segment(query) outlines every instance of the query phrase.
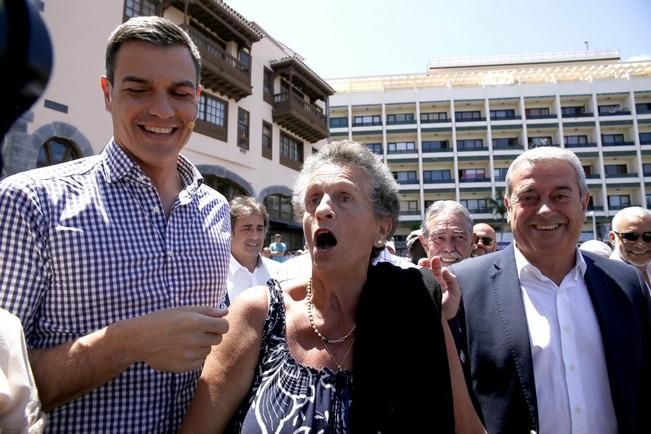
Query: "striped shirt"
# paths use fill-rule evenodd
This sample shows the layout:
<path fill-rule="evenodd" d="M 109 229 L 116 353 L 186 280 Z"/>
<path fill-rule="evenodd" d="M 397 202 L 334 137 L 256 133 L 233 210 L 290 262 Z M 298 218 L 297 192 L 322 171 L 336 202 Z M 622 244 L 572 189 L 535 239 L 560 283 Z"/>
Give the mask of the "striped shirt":
<path fill-rule="evenodd" d="M 100 155 L 13 175 L 0 184 L 0 305 L 22 319 L 28 347 L 45 348 L 60 345 L 119 321 L 163 309 L 186 305 L 220 306 L 226 293 L 226 280 L 230 255 L 230 219 L 228 205 L 224 197 L 204 184 L 198 171 L 188 160 L 179 156 L 177 170 L 184 187 L 166 219 L 157 191 L 142 170 L 112 140 Z M 54 433 L 73 432 L 86 433 L 117 432 L 164 433 L 177 431 L 196 385 L 200 369 L 180 374 L 156 371 L 143 363 L 136 363 L 110 382 L 49 413 L 47 431 Z"/>

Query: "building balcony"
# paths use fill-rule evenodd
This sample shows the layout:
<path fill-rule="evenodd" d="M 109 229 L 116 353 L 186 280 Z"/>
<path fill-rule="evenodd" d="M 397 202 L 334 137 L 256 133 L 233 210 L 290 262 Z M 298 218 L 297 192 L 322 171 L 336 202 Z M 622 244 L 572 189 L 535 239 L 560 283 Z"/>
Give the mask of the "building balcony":
<path fill-rule="evenodd" d="M 470 178 L 460 178 L 459 181 L 461 183 L 486 183 L 486 182 L 490 183 L 491 179 L 487 177 L 472 177 Z"/>
<path fill-rule="evenodd" d="M 573 118 L 589 117 L 593 117 L 595 113 L 589 112 L 582 112 L 580 113 L 562 113 L 562 119 Z"/>
<path fill-rule="evenodd" d="M 526 115 L 526 120 L 530 120 L 549 119 L 556 119 L 558 115 L 554 114 L 530 114 Z"/>
<path fill-rule="evenodd" d="M 273 121 L 297 135 L 312 143 L 327 137 L 328 135 L 327 119 L 321 108 L 314 104 L 308 102 L 291 91 L 281 93 L 274 95 L 273 112 L 272 111 Z"/>
<path fill-rule="evenodd" d="M 571 143 L 565 143 L 565 147 L 568 148 L 593 148 L 597 147 L 597 143 L 593 142 L 587 142 L 585 143 L 575 143 L 569 144 Z"/>
<path fill-rule="evenodd" d="M 252 91 L 249 67 L 241 63 L 234 57 L 230 55 L 214 41 L 203 33 L 190 25 L 188 32 L 191 38 L 198 48 L 202 58 L 202 75 L 201 79 L 203 86 L 217 92 L 237 100 L 252 94 Z"/>
<path fill-rule="evenodd" d="M 631 141 L 624 141 L 620 142 L 604 142 L 603 145 L 604 147 L 608 147 L 627 146 L 634 146 L 635 144 L 635 142 Z"/>

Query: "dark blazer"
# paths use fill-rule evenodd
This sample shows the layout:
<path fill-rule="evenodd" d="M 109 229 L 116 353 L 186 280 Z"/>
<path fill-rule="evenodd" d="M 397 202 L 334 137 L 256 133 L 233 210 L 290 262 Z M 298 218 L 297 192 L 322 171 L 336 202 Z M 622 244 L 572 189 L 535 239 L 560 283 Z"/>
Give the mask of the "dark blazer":
<path fill-rule="evenodd" d="M 537 432 L 539 426 L 531 350 L 524 306 L 516 267 L 513 243 L 505 250 L 466 260 L 450 268 L 456 274 L 462 291 L 462 305 L 457 316 L 451 323 L 459 349 L 472 397 L 489 433 L 527 433 L 532 430 Z M 649 432 L 648 417 L 644 417 L 651 409 L 649 396 L 651 392 L 650 374 L 651 368 L 650 350 L 651 327 L 649 294 L 639 273 L 627 264 L 590 254 L 582 253 L 586 263 L 585 281 L 601 332 L 613 404 L 620 434 Z"/>

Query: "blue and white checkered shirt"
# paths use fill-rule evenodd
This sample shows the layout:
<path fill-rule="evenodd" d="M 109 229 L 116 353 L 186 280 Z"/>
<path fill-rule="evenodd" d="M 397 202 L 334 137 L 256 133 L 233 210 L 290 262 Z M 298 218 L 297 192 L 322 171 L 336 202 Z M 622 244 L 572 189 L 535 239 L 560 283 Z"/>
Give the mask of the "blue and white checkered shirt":
<path fill-rule="evenodd" d="M 142 170 L 112 141 L 100 155 L 15 175 L 0 182 L 0 306 L 21 318 L 29 348 L 45 348 L 63 344 L 116 322 L 162 309 L 185 305 L 220 306 L 226 293 L 226 283 L 230 254 L 230 216 L 227 202 L 223 196 L 202 183 L 201 175 L 188 160 L 179 156 L 178 171 L 184 186 L 166 219 L 157 191 Z M 181 374 L 160 372 L 143 363 L 137 363 L 105 385 L 49 413 L 47 431 L 54 433 L 168 433 L 177 431 L 193 393 L 200 373 L 199 369 Z"/>

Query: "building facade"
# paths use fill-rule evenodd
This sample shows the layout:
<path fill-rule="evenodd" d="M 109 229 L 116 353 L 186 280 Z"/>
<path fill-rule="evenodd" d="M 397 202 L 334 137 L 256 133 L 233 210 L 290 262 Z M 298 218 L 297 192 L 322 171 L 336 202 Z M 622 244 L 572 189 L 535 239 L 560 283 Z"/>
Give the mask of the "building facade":
<path fill-rule="evenodd" d="M 506 171 L 514 158 L 529 148 L 547 145 L 569 148 L 577 154 L 583 165 L 592 197 L 582 239 L 606 238 L 612 216 L 621 208 L 637 205 L 651 207 L 651 61 L 621 62 L 617 51 L 562 53 L 529 56 L 441 59 L 432 62 L 425 74 L 329 80 L 336 93 L 330 99 L 330 138 L 348 138 L 365 144 L 389 165 L 400 186 L 401 204 L 400 226 L 397 231 L 397 247 L 404 248 L 404 237 L 423 221 L 425 209 L 434 201 L 441 199 L 458 200 L 469 209 L 475 222 L 486 222 L 495 226 L 502 244 L 510 242 L 512 237 L 499 203 L 504 192 Z"/>
<path fill-rule="evenodd" d="M 109 35 L 115 27 L 132 16 L 143 15 L 163 16 L 184 27 L 198 47 L 202 57 L 203 68 L 201 82 L 203 88 L 194 133 L 183 152 L 200 170 L 208 184 L 220 191 L 229 199 L 238 194 L 250 195 L 265 203 L 270 213 L 270 233 L 281 233 L 290 250 L 303 248 L 302 227 L 294 221 L 291 203 L 292 186 L 305 157 L 320 147 L 327 137 L 327 100 L 334 90 L 302 61 L 301 57 L 220 0 L 115 0 L 96 2 L 82 0 L 48 0 L 38 2 L 53 43 L 55 68 L 43 97 L 12 128 L 6 137 L 3 149 L 5 175 L 99 153 L 110 139 L 112 132 L 110 116 L 105 111 L 98 78 L 104 73 L 104 50 Z"/>

